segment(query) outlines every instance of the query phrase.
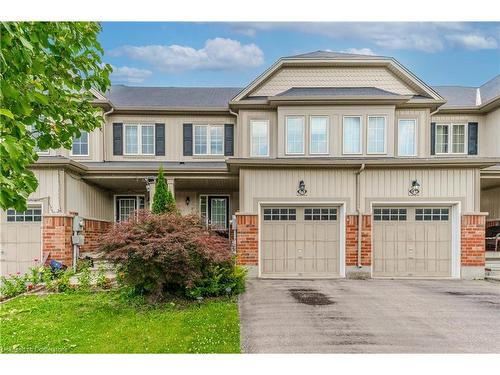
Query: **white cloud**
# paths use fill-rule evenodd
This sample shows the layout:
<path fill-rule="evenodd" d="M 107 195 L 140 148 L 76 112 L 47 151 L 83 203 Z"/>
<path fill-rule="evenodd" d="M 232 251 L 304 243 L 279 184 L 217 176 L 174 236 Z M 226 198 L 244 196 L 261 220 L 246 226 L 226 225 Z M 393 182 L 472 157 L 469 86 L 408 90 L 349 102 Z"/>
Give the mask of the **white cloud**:
<path fill-rule="evenodd" d="M 149 70 L 130 67 L 126 66 L 118 67 L 113 67 L 113 71 L 111 75 L 112 82 L 133 83 L 141 83 L 152 75 L 152 72 Z"/>
<path fill-rule="evenodd" d="M 353 54 L 370 55 L 372 56 L 376 54 L 369 48 L 349 48 L 340 52 Z"/>
<path fill-rule="evenodd" d="M 447 36 L 447 39 L 467 49 L 473 50 L 486 49 L 493 49 L 497 48 L 498 44 L 497 40 L 491 36 L 489 37 L 475 33 L 471 34 L 461 34 L 451 35 Z"/>
<path fill-rule="evenodd" d="M 220 38 L 216 38 L 207 40 L 203 48 L 197 49 L 188 46 L 172 45 L 122 46 L 110 52 L 111 56 L 124 56 L 147 63 L 159 70 L 168 72 L 188 70 L 227 70 L 245 68 L 253 68 L 262 65 L 264 61 L 264 55 L 261 49 L 255 43 L 243 45 L 238 41 L 230 39 Z"/>
<path fill-rule="evenodd" d="M 450 46 L 472 49 L 494 48 L 498 43 L 498 28 L 489 24 L 479 26 L 469 23 L 446 22 L 321 22 L 273 23 L 242 23 L 234 24 L 233 28 L 235 31 L 252 30 L 254 34 L 259 31 L 286 30 L 326 36 L 335 39 L 347 41 L 368 42 L 380 47 L 390 49 L 418 50 L 430 53 L 440 51 Z"/>

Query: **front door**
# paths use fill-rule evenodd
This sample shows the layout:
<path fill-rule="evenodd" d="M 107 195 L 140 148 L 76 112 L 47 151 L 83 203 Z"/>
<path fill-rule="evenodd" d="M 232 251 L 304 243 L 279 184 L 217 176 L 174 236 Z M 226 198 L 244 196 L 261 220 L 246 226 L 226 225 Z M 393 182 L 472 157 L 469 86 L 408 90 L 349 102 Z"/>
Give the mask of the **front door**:
<path fill-rule="evenodd" d="M 212 228 L 216 229 L 220 229 L 224 230 L 228 228 L 228 212 L 229 214 L 228 205 L 229 200 L 228 197 L 220 196 L 209 196 L 208 203 L 209 220 L 209 224 Z"/>

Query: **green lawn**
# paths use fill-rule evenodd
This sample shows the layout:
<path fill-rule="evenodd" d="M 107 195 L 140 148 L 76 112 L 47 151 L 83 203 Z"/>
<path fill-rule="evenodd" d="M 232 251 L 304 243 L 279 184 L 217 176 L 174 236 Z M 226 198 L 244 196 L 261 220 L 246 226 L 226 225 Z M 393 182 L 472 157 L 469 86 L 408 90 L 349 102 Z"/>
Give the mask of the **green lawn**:
<path fill-rule="evenodd" d="M 199 303 L 169 304 L 153 307 L 143 305 L 135 306 L 122 300 L 117 292 L 86 294 L 78 293 L 41 296 L 24 296 L 0 305 L 0 351 L 6 353 L 199 353 L 239 353 L 239 319 L 236 298 L 214 299 Z"/>

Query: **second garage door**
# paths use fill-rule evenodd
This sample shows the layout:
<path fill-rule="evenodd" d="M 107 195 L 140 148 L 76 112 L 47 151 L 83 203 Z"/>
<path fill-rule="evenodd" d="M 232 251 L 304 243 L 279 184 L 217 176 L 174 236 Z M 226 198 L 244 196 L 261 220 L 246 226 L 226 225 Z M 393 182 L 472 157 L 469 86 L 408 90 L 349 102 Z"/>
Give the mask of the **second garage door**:
<path fill-rule="evenodd" d="M 261 247 L 260 251 L 261 275 L 265 277 L 340 277 L 340 267 L 339 212 L 338 207 L 266 207 L 262 209 L 261 218 Z"/>
<path fill-rule="evenodd" d="M 451 239 L 452 233 L 450 207 L 378 207 L 373 209 L 373 277 L 451 277 Z"/>

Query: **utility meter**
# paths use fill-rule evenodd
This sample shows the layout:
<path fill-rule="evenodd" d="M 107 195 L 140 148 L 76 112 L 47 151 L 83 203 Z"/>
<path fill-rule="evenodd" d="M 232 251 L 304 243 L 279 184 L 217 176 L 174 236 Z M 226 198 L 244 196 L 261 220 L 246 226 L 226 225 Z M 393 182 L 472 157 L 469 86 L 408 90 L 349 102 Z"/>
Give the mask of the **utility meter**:
<path fill-rule="evenodd" d="M 83 230 L 84 228 L 84 221 L 83 217 L 78 216 L 74 216 L 73 219 L 73 231 L 75 232 L 79 232 Z"/>

